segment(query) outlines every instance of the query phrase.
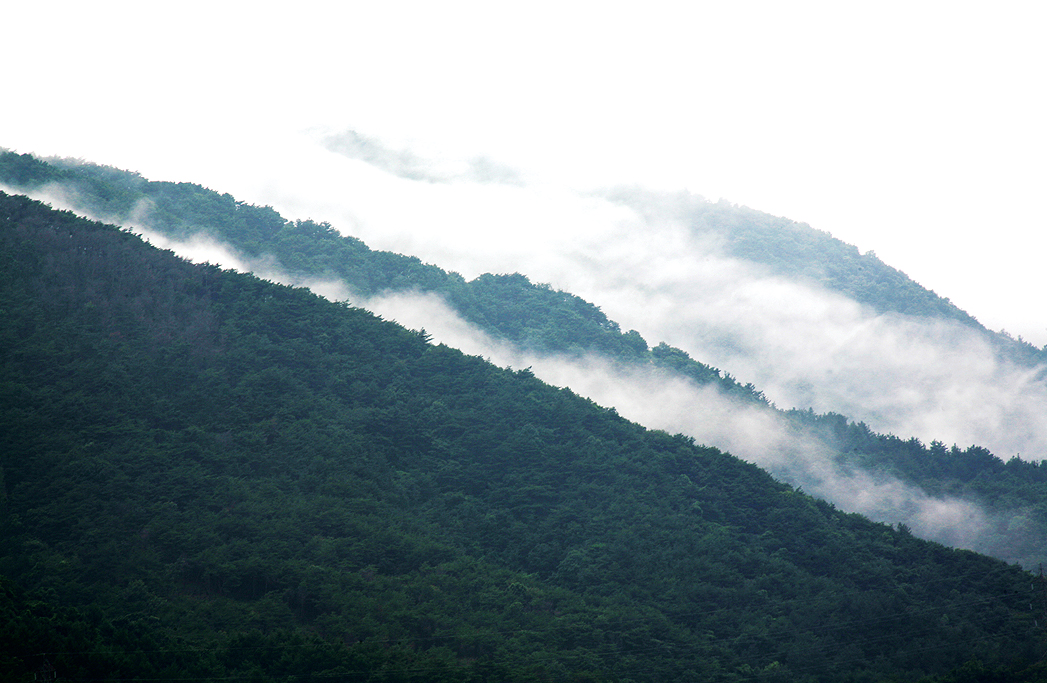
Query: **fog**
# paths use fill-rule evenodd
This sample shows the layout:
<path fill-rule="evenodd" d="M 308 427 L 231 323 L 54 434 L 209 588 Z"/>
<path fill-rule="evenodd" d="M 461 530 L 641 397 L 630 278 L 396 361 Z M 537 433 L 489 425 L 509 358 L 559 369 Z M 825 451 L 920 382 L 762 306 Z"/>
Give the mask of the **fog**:
<path fill-rule="evenodd" d="M 323 173 L 299 173 L 282 183 L 244 190 L 288 215 L 321 219 L 377 248 L 411 254 L 471 278 L 485 272 L 518 272 L 594 302 L 624 329 L 637 329 L 651 345 L 667 342 L 763 391 L 777 406 L 839 412 L 880 432 L 949 444 L 984 446 L 1005 459 L 1015 455 L 1037 460 L 1047 457 L 1047 385 L 1042 368 L 1026 368 L 998 355 L 979 331 L 954 322 L 877 312 L 815 283 L 785 279 L 759 264 L 727 256 L 713 235 L 696 231 L 671 211 L 640 211 L 595 194 L 585 194 L 519 177 L 515 185 L 474 182 L 461 175 L 440 181 L 433 172 L 422 182 L 368 163 L 360 153 L 351 158 L 314 147 L 301 165 Z M 427 167 L 424 157 L 411 154 L 413 173 Z"/>
<path fill-rule="evenodd" d="M 260 278 L 282 284 L 308 288 L 318 295 L 333 301 L 345 301 L 350 297 L 350 291 L 344 282 L 338 279 L 307 277 L 287 272 L 274 257 L 253 258 L 240 252 L 230 245 L 204 232 L 196 233 L 185 239 L 174 239 L 150 226 L 152 203 L 147 200 L 139 201 L 129 215 L 109 215 L 95 213 L 84 209 L 76 191 L 60 183 L 48 183 L 29 193 L 0 183 L 0 191 L 10 194 L 24 194 L 57 210 L 67 210 L 90 220 L 118 226 L 138 236 L 148 243 L 160 249 L 170 250 L 178 256 L 194 263 L 217 265 L 224 269 L 253 274 Z"/>
<path fill-rule="evenodd" d="M 1021 366 L 999 354 L 981 332 L 957 322 L 887 313 L 882 315 L 846 297 L 807 283 L 786 280 L 755 264 L 729 259 L 695 242 L 676 249 L 675 254 L 656 254 L 639 241 L 630 250 L 629 277 L 621 277 L 624 259 L 603 258 L 604 270 L 593 268 L 590 281 L 594 283 L 590 296 L 626 328 L 637 328 L 650 339 L 667 342 L 688 351 L 693 357 L 731 372 L 744 381 L 752 382 L 780 407 L 811 407 L 817 412 L 837 412 L 867 423 L 877 431 L 962 445 L 981 444 L 1005 459 L 1019 453 L 1038 459 L 1047 456 L 1042 449 L 1047 437 L 1047 384 L 1043 381 L 1044 369 Z"/>
<path fill-rule="evenodd" d="M 409 254 L 471 278 L 486 272 L 519 272 L 595 303 L 624 329 L 637 329 L 652 346 L 664 341 L 764 392 L 778 407 L 840 413 L 879 432 L 966 447 L 979 444 L 1004 459 L 1017 455 L 1034 461 L 1047 457 L 1047 387 L 1043 368 L 1027 368 L 999 355 L 980 332 L 956 322 L 877 312 L 813 283 L 786 279 L 758 264 L 727 256 L 714 235 L 683 222 L 668 196 L 666 206 L 635 209 L 599 196 L 541 183 L 504 171 L 513 183 L 473 179 L 469 159 L 431 162 L 419 154 L 344 132 L 339 140 L 357 141 L 354 154 L 330 152 L 332 134 L 317 135 L 315 143 L 283 142 L 298 155 L 294 171 L 281 181 L 241 187 L 249 200 L 274 206 L 287 217 L 329 220 L 336 229 L 363 239 L 371 247 Z M 243 263 L 242 255 L 220 254 L 211 260 L 264 275 L 279 270 L 277 263 Z M 52 186 L 43 193 L 58 206 L 72 205 L 61 188 Z M 130 220 L 142 229 L 148 206 L 131 217 L 94 217 L 115 222 Z M 200 241 L 182 248 L 206 252 L 220 247 Z"/>
<path fill-rule="evenodd" d="M 268 154 L 283 161 L 279 175 L 245 176 L 226 190 L 243 200 L 272 205 L 287 217 L 330 221 L 336 229 L 363 239 L 371 247 L 413 255 L 470 278 L 486 272 L 518 272 L 592 301 L 625 329 L 637 329 L 652 346 L 663 340 L 763 391 L 778 406 L 838 412 L 877 431 L 965 447 L 977 443 L 1004 459 L 1017 455 L 1034 461 L 1047 457 L 1047 389 L 1042 368 L 1027 368 L 999 356 L 980 334 L 957 323 L 875 312 L 813 283 L 787 280 L 759 265 L 727 256 L 712 234 L 696 233 L 671 210 L 638 210 L 593 193 L 583 194 L 477 158 L 437 159 L 349 131 L 315 131 L 308 134 L 271 136 L 265 149 L 243 147 L 244 160 L 263 166 Z M 485 176 L 477 170 L 485 164 L 499 171 Z M 262 271 L 265 264 L 251 264 L 250 270 Z"/>
<path fill-rule="evenodd" d="M 1047 66 L 1046 4 L 900 3 L 786 3 L 663 3 L 643 7 L 493 3 L 482 9 L 418 3 L 407 10 L 397 3 L 299 3 L 289 11 L 244 13 L 239 6 L 211 3 L 175 13 L 163 4 L 68 3 L 58 12 L 49 3 L 14 2 L 4 8 L 9 31 L 0 45 L 9 89 L 21 104 L 0 109 L 0 144 L 26 152 L 75 156 L 137 170 L 154 179 L 195 181 L 253 201 L 238 188 L 299 175 L 319 181 L 319 170 L 285 147 L 285 138 L 316 126 L 337 137 L 351 127 L 374 146 L 351 153 L 405 173 L 431 174 L 430 161 L 460 155 L 456 165 L 437 164 L 435 178 L 468 178 L 469 159 L 489 158 L 574 187 L 636 183 L 669 191 L 685 188 L 811 223 L 868 250 L 948 296 L 989 325 L 1047 344 L 1047 326 L 1039 309 L 1043 252 L 1047 247 L 1041 196 L 1047 180 L 1047 90 L 1041 88 Z M 98 64 L 115 65 L 118 84 L 98 69 Z"/>

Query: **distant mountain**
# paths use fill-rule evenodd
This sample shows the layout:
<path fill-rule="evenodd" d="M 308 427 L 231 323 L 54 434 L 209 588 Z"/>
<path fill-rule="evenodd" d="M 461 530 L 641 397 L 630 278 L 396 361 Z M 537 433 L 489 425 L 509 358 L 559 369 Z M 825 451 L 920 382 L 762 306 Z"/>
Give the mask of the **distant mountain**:
<path fill-rule="evenodd" d="M 0 663 L 17 681 L 47 669 L 66 679 L 335 679 L 359 681 L 477 680 L 900 680 L 980 674 L 1015 681 L 1042 677 L 1042 640 L 1031 605 L 1047 589 L 1038 578 L 997 560 L 919 540 L 902 527 L 894 528 L 834 509 L 713 448 L 638 426 L 568 391 L 543 384 L 531 372 L 500 369 L 359 309 L 210 265 L 192 265 L 126 232 L 0 193 L 0 575 Z"/>
<path fill-rule="evenodd" d="M 687 193 L 666 195 L 635 188 L 617 190 L 609 194 L 610 198 L 647 214 L 684 221 L 698 234 L 715 237 L 732 256 L 768 266 L 776 273 L 787 277 L 807 280 L 869 306 L 881 313 L 890 312 L 955 320 L 984 331 L 984 327 L 965 311 L 913 281 L 903 273 L 887 265 L 870 252 L 862 254 L 856 248 L 806 224 L 725 202 L 713 203 Z"/>
<path fill-rule="evenodd" d="M 798 449 L 822 448 L 827 460 L 800 467 L 788 461 L 760 461 L 777 476 L 846 507 L 855 505 L 852 495 L 824 478 L 827 470 L 845 479 L 855 472 L 887 491 L 884 502 L 876 502 L 867 489 L 862 511 L 882 520 L 907 524 L 924 536 L 965 545 L 1032 568 L 1047 557 L 1047 468 L 1041 462 L 1003 461 L 981 446 L 948 447 L 938 441 L 926 445 L 915 439 L 879 434 L 838 414 L 817 414 L 809 410 L 776 411 L 757 389 L 690 357 L 686 352 L 663 343 L 651 348 L 635 330 L 625 333 L 596 306 L 574 295 L 530 282 L 524 275 L 484 275 L 470 281 L 412 257 L 372 250 L 359 240 L 342 236 L 328 224 L 286 220 L 270 207 L 256 207 L 192 184 L 151 182 L 135 174 L 87 164 L 48 164 L 29 155 L 0 155 L 0 182 L 30 190 L 50 185 L 85 212 L 126 224 L 137 220 L 175 240 L 203 233 L 231 246 L 245 258 L 274 267 L 300 280 L 336 278 L 346 283 L 355 295 L 366 296 L 392 291 L 419 290 L 441 294 L 463 318 L 493 336 L 537 353 L 581 357 L 595 353 L 617 364 L 658 369 L 719 390 L 780 418 L 810 440 Z M 758 252 L 777 269 L 866 292 L 869 305 L 888 309 L 906 303 L 910 312 L 960 321 L 990 335 L 971 318 L 869 255 L 858 256 L 856 250 L 826 235 L 783 219 L 685 197 L 661 198 L 636 192 L 618 197 L 652 212 L 670 212 L 732 242 L 739 251 Z M 932 510 L 945 498 L 976 505 L 983 521 Z M 861 276 L 888 283 L 868 291 L 857 284 Z M 895 480 L 913 486 L 915 493 L 896 494 Z M 1018 356 L 1030 354 L 1013 345 Z M 913 503 L 913 494 L 928 500 Z"/>

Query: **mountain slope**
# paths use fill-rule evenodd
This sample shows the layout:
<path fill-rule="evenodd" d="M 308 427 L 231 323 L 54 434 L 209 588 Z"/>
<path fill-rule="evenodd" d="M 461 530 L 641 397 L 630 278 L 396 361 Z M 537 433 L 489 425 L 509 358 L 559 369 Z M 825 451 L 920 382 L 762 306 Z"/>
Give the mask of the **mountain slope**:
<path fill-rule="evenodd" d="M 340 236 L 331 226 L 307 221 L 289 222 L 269 207 L 255 207 L 191 184 L 149 182 L 135 174 L 89 165 L 52 165 L 26 155 L 0 155 L 0 180 L 27 188 L 53 184 L 88 213 L 117 216 L 121 222 L 143 221 L 172 239 L 187 239 L 206 233 L 232 246 L 253 268 L 287 271 L 300 281 L 335 278 L 347 284 L 357 297 L 416 289 L 440 294 L 465 319 L 495 337 L 536 353 L 582 357 L 593 353 L 620 363 L 665 370 L 770 411 L 762 393 L 664 343 L 651 349 L 637 331 L 625 333 L 596 306 L 572 294 L 533 284 L 523 275 L 483 275 L 471 281 L 408 256 L 371 250 L 358 239 Z M 784 418 L 782 429 L 810 437 L 794 449 L 825 451 L 824 459 L 801 465 L 776 460 L 762 443 L 755 452 L 737 451 L 788 481 L 844 506 L 854 506 L 853 484 L 837 485 L 836 480 L 849 480 L 854 469 L 889 489 L 881 502 L 864 490 L 862 512 L 883 520 L 906 523 L 922 535 L 972 548 L 1032 567 L 1047 558 L 1047 492 L 1040 463 L 1012 460 L 1006 464 L 979 446 L 947 448 L 937 441 L 927 446 L 914 439 L 874 433 L 863 424 L 850 424 L 838 414 L 816 415 L 809 410 L 770 414 Z M 881 287 L 879 298 L 869 303 L 888 310 L 898 301 L 920 302 L 922 314 L 963 320 L 948 304 L 868 255 L 859 258 L 854 250 L 823 233 L 755 212 L 683 198 L 667 200 L 637 192 L 617 197 L 653 212 L 674 214 L 752 253 L 757 245 L 777 269 L 824 280 L 829 272 L 838 286 L 864 289 L 857 277 L 864 268 L 882 282 L 906 281 Z M 934 511 L 943 497 L 962 509 L 977 504 L 979 519 Z M 919 488 L 899 499 L 892 487 L 895 480 Z M 827 482 L 826 467 L 838 471 Z"/>
<path fill-rule="evenodd" d="M 362 311 L 248 276 L 185 263 L 116 229 L 51 211 L 22 197 L 0 196 L 0 298 L 3 302 L 0 454 L 3 486 L 1 573 L 12 579 L 3 654 L 10 666 L 36 668 L 33 656 L 43 652 L 65 678 L 338 676 L 354 680 L 520 680 L 543 679 L 866 680 L 943 673 L 975 656 L 990 666 L 1021 667 L 1039 657 L 1039 635 L 1031 626 L 1029 574 L 989 558 L 928 543 L 804 496 L 749 465 L 681 437 L 646 430 L 571 393 L 544 385 L 529 373 L 499 369 Z"/>
<path fill-rule="evenodd" d="M 805 279 L 867 305 L 882 313 L 895 313 L 956 320 L 979 330 L 986 331 L 973 317 L 950 302 L 916 283 L 899 271 L 882 262 L 872 253 L 860 254 L 857 248 L 805 224 L 724 202 L 713 203 L 686 193 L 666 196 L 637 189 L 627 190 L 620 189 L 611 193 L 610 198 L 660 219 L 671 218 L 684 221 L 698 234 L 717 238 L 732 256 L 768 266 L 776 273 L 787 277 Z"/>
<path fill-rule="evenodd" d="M 134 174 L 94 165 L 52 165 L 27 154 L 0 153 L 0 182 L 29 191 L 58 183 L 81 211 L 125 222 L 141 215 L 151 229 L 173 239 L 185 239 L 202 233 L 228 243 L 249 259 L 277 259 L 279 269 L 304 277 L 338 277 L 359 297 L 390 290 L 414 289 L 438 292 L 448 298 L 467 320 L 502 338 L 540 352 L 599 352 L 626 359 L 643 358 L 648 346 L 637 334 L 627 335 L 596 306 L 571 294 L 532 284 L 524 275 L 484 275 L 468 283 L 457 273 L 448 272 L 413 257 L 371 249 L 358 239 L 343 237 L 329 225 L 309 221 L 288 221 L 270 207 L 256 207 L 190 183 L 152 182 Z M 719 372 L 694 362 L 694 372 L 712 378 Z M 729 379 L 723 385 L 737 390 Z"/>

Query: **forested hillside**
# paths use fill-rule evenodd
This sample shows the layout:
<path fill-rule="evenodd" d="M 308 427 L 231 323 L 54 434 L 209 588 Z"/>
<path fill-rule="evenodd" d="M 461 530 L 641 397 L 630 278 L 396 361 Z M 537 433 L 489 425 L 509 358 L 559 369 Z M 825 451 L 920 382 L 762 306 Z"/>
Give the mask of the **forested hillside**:
<path fill-rule="evenodd" d="M 980 324 L 964 311 L 914 282 L 902 273 L 882 262 L 872 253 L 860 254 L 858 249 L 808 225 L 745 207 L 738 207 L 725 202 L 713 203 L 686 193 L 668 197 L 635 189 L 630 191 L 620 190 L 611 196 L 616 200 L 645 211 L 669 211 L 677 218 L 688 221 L 696 231 L 716 236 L 725 243 L 728 253 L 769 266 L 780 274 L 807 278 L 882 312 L 891 311 L 909 314 L 950 318 L 982 328 Z"/>
<path fill-rule="evenodd" d="M 502 370 L 360 310 L 249 276 L 184 262 L 120 230 L 56 212 L 22 197 L 0 196 L 0 417 L 0 592 L 0 664 L 10 680 L 28 680 L 47 663 L 64 679 L 443 680 L 911 680 L 965 668 L 1028 681 L 1041 673 L 1042 630 L 1035 626 L 1043 584 L 1025 571 L 971 552 L 951 550 L 819 502 L 722 452 L 630 423 L 571 392 L 546 386 L 526 371 Z"/>
<path fill-rule="evenodd" d="M 275 259 L 279 267 L 300 277 L 333 277 L 345 282 L 358 296 L 401 290 L 431 291 L 442 295 L 461 316 L 493 336 L 536 352 L 576 355 L 597 353 L 616 362 L 664 368 L 703 385 L 713 384 L 729 395 L 771 409 L 756 386 L 746 385 L 664 343 L 651 347 L 636 331 L 624 332 L 595 305 L 571 294 L 530 282 L 524 275 L 483 275 L 471 281 L 412 257 L 370 249 L 358 239 L 342 236 L 329 225 L 307 221 L 289 221 L 270 208 L 253 206 L 190 183 L 151 182 L 134 173 L 87 164 L 50 164 L 28 155 L 0 154 L 0 182 L 29 190 L 53 183 L 85 212 L 125 221 L 137 217 L 171 238 L 184 238 L 201 233 L 212 235 L 251 259 Z M 977 540 L 976 549 L 1031 568 L 1047 559 L 1047 470 L 1040 462 L 1012 459 L 1006 462 L 975 444 L 963 448 L 874 432 L 839 415 L 796 410 L 783 413 L 799 430 L 815 437 L 837 456 L 832 466 L 858 469 L 878 477 L 894 477 L 929 494 L 974 501 L 986 511 L 990 526 Z M 667 204 L 674 211 L 684 210 L 700 229 L 729 235 L 736 248 L 785 272 L 817 279 L 866 300 L 875 307 L 973 322 L 954 307 L 877 260 L 808 227 L 748 210 L 737 210 L 702 202 L 681 200 Z M 624 194 L 617 199 L 650 208 L 657 202 L 650 196 Z M 889 521 L 907 521 L 903 511 Z M 807 481 L 792 479 L 794 485 L 810 486 Z"/>
<path fill-rule="evenodd" d="M 653 362 L 684 373 L 701 382 L 714 382 L 733 395 L 763 400 L 751 385 L 742 386 L 727 374 L 691 359 L 685 352 L 661 344 L 649 354 L 648 343 L 635 331 L 624 332 L 596 306 L 574 295 L 531 282 L 522 274 L 485 274 L 471 281 L 409 256 L 371 249 L 358 239 L 343 236 L 328 224 L 305 220 L 289 221 L 270 207 L 254 206 L 194 184 L 148 181 L 137 174 L 89 164 L 56 165 L 43 162 L 27 154 L 0 153 L 0 182 L 26 191 L 57 183 L 80 211 L 122 222 L 141 214 L 151 229 L 176 239 L 203 233 L 224 241 L 249 258 L 273 258 L 289 273 L 302 276 L 338 277 L 359 297 L 390 290 L 431 291 L 443 295 L 465 319 L 491 334 L 537 352 L 579 354 L 596 352 L 625 361 Z"/>

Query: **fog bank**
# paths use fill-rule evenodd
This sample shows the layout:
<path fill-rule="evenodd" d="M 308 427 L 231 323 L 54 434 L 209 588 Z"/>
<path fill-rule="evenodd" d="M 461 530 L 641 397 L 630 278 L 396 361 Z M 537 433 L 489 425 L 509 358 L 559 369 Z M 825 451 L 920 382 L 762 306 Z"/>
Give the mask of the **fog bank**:
<path fill-rule="evenodd" d="M 715 237 L 670 217 L 673 211 L 643 213 L 603 198 L 536 183 L 511 185 L 457 181 L 438 182 L 411 180 L 358 160 L 313 148 L 310 167 L 323 169 L 322 176 L 300 175 L 279 186 L 269 186 L 257 197 L 289 215 L 328 220 L 337 228 L 378 248 L 410 254 L 470 278 L 486 272 L 518 272 L 594 302 L 624 329 L 637 329 L 652 345 L 665 341 L 761 390 L 779 406 L 841 413 L 880 432 L 967 446 L 978 443 L 1003 458 L 1047 459 L 1047 388 L 1043 369 L 1023 367 L 999 356 L 980 333 L 955 322 L 876 312 L 815 283 L 782 278 L 760 264 L 727 256 Z"/>
<path fill-rule="evenodd" d="M 1047 457 L 1047 386 L 1043 368 L 1027 368 L 997 354 L 981 333 L 955 322 L 876 312 L 814 283 L 787 279 L 756 263 L 727 256 L 715 235 L 683 223 L 674 209 L 639 211 L 594 195 L 581 195 L 566 188 L 532 183 L 477 182 L 428 165 L 425 158 L 398 151 L 391 158 L 408 162 L 412 174 L 428 174 L 420 181 L 390 171 L 389 151 L 370 140 L 356 159 L 330 152 L 321 145 L 282 141 L 282 155 L 296 151 L 300 172 L 247 194 L 250 200 L 273 205 L 287 217 L 329 220 L 336 229 L 363 239 L 370 247 L 414 255 L 470 278 L 486 272 L 520 272 L 591 301 L 625 329 L 637 329 L 651 345 L 666 342 L 760 390 L 779 407 L 840 413 L 877 431 L 965 447 L 978 444 L 1004 459 L 1017 455 L 1034 461 Z M 243 257 L 225 253 L 212 259 L 261 274 L 278 273 L 277 263 L 243 263 Z M 56 206 L 76 205 L 53 185 L 43 195 Z M 128 221 L 145 228 L 147 205 Z M 218 245 L 197 243 L 195 249 L 218 249 Z M 382 152 L 379 166 L 366 160 Z M 92 217 L 114 222 L 121 217 Z"/>

